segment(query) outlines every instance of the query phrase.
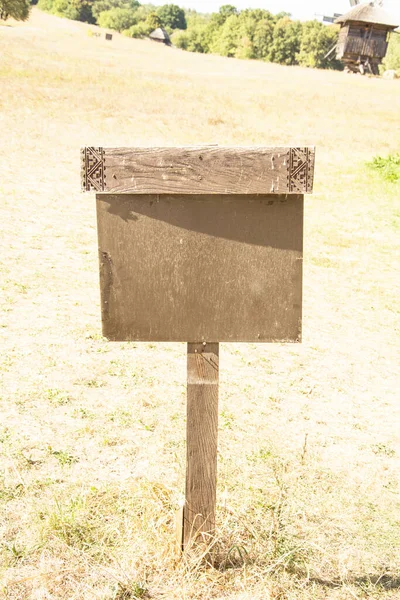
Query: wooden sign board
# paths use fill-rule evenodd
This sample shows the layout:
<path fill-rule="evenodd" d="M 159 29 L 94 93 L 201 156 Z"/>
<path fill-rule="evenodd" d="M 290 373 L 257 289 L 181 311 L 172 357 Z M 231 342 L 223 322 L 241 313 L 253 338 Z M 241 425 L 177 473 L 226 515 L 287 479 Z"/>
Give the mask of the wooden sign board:
<path fill-rule="evenodd" d="M 301 339 L 302 296 L 303 194 L 313 189 L 314 148 L 244 148 L 198 147 L 192 148 L 120 149 L 86 148 L 83 152 L 83 189 L 97 191 L 97 206 L 103 334 L 112 341 L 168 341 L 295 342 Z"/>
<path fill-rule="evenodd" d="M 194 341 L 267 342 L 300 341 L 301 331 L 303 208 L 303 196 L 239 195 L 196 196 L 97 194 L 97 205 L 103 335 L 113 341 Z"/>
<path fill-rule="evenodd" d="M 179 529 L 179 547 L 188 548 L 197 539 L 209 540 L 215 525 L 218 412 L 219 342 L 298 342 L 301 338 L 303 226 L 303 194 L 312 192 L 314 167 L 314 148 L 224 148 L 214 147 L 117 149 L 85 148 L 82 152 L 82 186 L 85 191 L 96 190 L 103 334 L 112 341 L 187 341 L 187 461 L 185 502 L 182 525 Z"/>

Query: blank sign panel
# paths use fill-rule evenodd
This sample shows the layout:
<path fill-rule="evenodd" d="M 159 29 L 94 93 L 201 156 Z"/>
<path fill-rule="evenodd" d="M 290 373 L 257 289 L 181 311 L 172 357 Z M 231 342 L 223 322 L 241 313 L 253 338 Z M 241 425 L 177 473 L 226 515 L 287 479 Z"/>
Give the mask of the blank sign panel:
<path fill-rule="evenodd" d="M 195 195 L 121 194 L 111 195 L 102 193 L 96 195 L 97 207 L 103 335 L 113 341 L 245 342 L 295 342 L 301 340 L 303 224 L 303 195 Z"/>

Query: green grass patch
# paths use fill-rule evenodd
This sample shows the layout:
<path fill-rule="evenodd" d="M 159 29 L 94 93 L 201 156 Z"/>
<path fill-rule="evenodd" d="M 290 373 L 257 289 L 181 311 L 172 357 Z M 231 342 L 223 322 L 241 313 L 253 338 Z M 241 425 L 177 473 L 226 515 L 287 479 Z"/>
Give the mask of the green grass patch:
<path fill-rule="evenodd" d="M 375 170 L 387 181 L 394 182 L 398 182 L 400 179 L 400 153 L 396 153 L 386 157 L 376 156 L 371 162 L 367 163 L 368 167 Z"/>

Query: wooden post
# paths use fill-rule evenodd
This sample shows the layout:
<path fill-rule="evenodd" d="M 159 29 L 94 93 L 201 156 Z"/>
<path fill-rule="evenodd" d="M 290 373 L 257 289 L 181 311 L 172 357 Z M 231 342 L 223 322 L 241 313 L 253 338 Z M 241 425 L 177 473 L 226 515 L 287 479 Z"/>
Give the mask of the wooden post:
<path fill-rule="evenodd" d="M 182 549 L 188 548 L 194 542 L 204 540 L 206 544 L 210 539 L 201 534 L 212 534 L 215 528 L 217 461 L 218 405 L 219 359 L 219 343 L 189 343 L 187 351 L 187 447 L 186 488 L 182 537 Z"/>

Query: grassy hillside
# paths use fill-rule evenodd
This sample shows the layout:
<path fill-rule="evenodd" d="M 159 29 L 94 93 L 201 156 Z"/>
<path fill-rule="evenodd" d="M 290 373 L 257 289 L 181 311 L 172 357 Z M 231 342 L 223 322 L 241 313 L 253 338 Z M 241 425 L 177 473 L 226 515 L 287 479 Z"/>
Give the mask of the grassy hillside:
<path fill-rule="evenodd" d="M 400 598 L 400 546 L 399 261 L 399 184 L 385 181 L 363 166 L 375 156 L 398 153 L 399 82 L 189 53 L 115 35 L 112 42 L 86 34 L 89 26 L 34 12 L 29 23 L 1 25 L 0 177 L 0 337 L 0 595 L 8 600 L 124 600 L 149 597 L 155 599 L 305 600 L 396 599 Z M 201 559 L 180 560 L 174 552 L 174 516 L 182 498 L 185 456 L 185 406 L 186 348 L 183 344 L 112 344 L 101 338 L 94 197 L 80 194 L 80 146 L 170 145 L 196 143 L 287 145 L 317 145 L 316 192 L 306 200 L 305 234 L 304 343 L 298 346 L 222 344 L 219 448 L 218 527 L 211 566 Z"/>

